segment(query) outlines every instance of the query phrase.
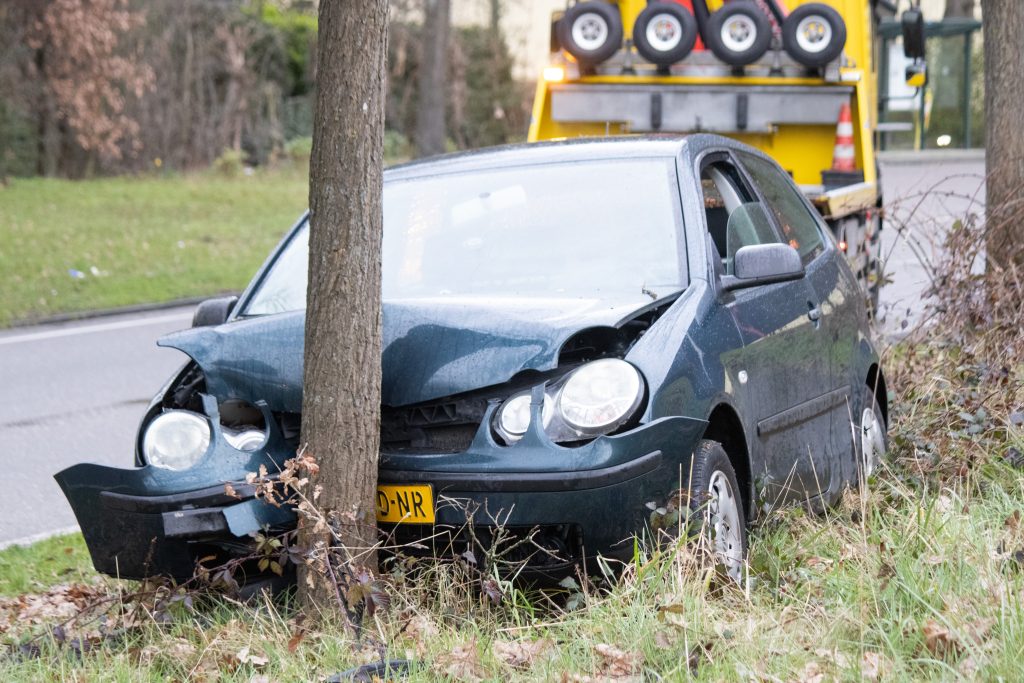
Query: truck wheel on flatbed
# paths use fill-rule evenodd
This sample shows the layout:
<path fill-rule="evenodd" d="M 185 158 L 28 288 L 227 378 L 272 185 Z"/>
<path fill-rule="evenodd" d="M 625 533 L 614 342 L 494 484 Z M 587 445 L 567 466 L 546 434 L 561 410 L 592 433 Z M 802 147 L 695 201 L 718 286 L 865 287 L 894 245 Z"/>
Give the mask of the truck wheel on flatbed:
<path fill-rule="evenodd" d="M 617 8 L 602 0 L 592 0 L 587 2 L 581 2 L 568 9 L 558 24 L 558 39 L 562 47 L 584 65 L 594 66 L 603 62 L 615 54 L 622 45 L 623 33 L 622 21 Z"/>
<path fill-rule="evenodd" d="M 710 15 L 704 40 L 716 57 L 730 65 L 743 66 L 754 62 L 763 56 L 770 46 L 772 35 L 771 23 L 768 18 L 758 6 L 748 0 L 733 0 Z"/>
<path fill-rule="evenodd" d="M 839 57 L 845 45 L 846 39 L 846 25 L 839 13 L 833 8 L 821 3 L 810 3 L 798 7 L 787 17 L 782 26 L 782 39 L 785 50 L 793 59 L 805 66 L 813 68 L 824 66 Z"/>
<path fill-rule="evenodd" d="M 695 18 L 683 7 L 672 2 L 657 0 L 647 6 L 637 17 L 633 31 L 633 40 L 639 54 L 645 59 L 658 66 L 670 66 L 684 59 L 693 49 L 697 36 L 697 24 Z"/>

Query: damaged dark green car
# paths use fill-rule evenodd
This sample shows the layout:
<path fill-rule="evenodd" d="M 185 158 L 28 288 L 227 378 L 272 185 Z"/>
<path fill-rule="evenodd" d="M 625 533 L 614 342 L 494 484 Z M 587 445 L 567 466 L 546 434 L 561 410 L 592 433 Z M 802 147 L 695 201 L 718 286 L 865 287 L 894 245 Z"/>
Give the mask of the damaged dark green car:
<path fill-rule="evenodd" d="M 734 578 L 742 573 L 749 524 L 767 507 L 792 501 L 826 506 L 869 473 L 886 450 L 886 386 L 871 339 L 864 295 L 822 219 L 776 162 L 741 144 L 711 135 L 670 139 L 622 139 L 516 146 L 437 158 L 389 169 L 385 174 L 383 264 L 384 321 L 381 444 L 377 513 L 381 528 L 398 541 L 428 541 L 434 552 L 461 554 L 496 525 L 530 540 L 525 566 L 551 575 L 602 556 L 629 558 L 636 536 L 650 532 L 652 511 L 679 503 L 700 509 L 717 555 Z M 197 310 L 194 328 L 163 338 L 159 344 L 182 350 L 191 359 L 155 397 L 140 426 L 134 468 L 121 469 L 81 463 L 56 475 L 78 518 L 97 570 L 126 578 L 193 575 L 198 558 L 228 559 L 250 552 L 253 532 L 294 527 L 294 512 L 257 499 L 245 476 L 262 466 L 275 473 L 299 448 L 308 231 L 305 217 L 288 234 L 239 299 L 205 301 Z M 473 534 L 466 535 L 467 511 L 472 513 Z"/>

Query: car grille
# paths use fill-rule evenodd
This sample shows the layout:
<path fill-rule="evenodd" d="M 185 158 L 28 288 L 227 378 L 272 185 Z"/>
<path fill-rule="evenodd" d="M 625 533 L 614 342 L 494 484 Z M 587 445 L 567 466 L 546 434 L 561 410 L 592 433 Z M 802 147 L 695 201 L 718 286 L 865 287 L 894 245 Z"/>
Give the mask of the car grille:
<path fill-rule="evenodd" d="M 414 452 L 435 454 L 442 453 L 460 453 L 469 448 L 486 411 L 486 401 L 482 399 L 464 399 L 400 408 L 383 407 L 381 417 L 381 450 L 386 453 Z"/>

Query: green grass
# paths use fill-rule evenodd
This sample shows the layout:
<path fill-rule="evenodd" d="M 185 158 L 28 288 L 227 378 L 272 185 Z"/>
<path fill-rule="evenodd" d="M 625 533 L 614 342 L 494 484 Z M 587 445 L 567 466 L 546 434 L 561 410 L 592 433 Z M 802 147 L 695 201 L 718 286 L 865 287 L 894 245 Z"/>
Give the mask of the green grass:
<path fill-rule="evenodd" d="M 242 289 L 279 239 L 307 206 L 307 177 L 299 170 L 282 169 L 228 177 L 211 172 L 182 176 L 123 177 L 81 181 L 46 179 L 14 179 L 0 191 L 0 326 L 48 315 L 207 295 Z M 84 274 L 80 279 L 68 274 L 72 269 Z"/>
<path fill-rule="evenodd" d="M 47 588 L 55 584 L 89 580 L 95 576 L 86 546 L 80 532 L 47 539 L 28 546 L 13 546 L 0 551 L 0 596 L 14 596 Z"/>
<path fill-rule="evenodd" d="M 572 596 L 579 608 L 567 609 L 566 594 L 524 592 L 506 584 L 501 604 L 492 604 L 457 565 L 430 566 L 417 579 L 398 570 L 383 577 L 393 604 L 366 621 L 359 644 L 345 623 L 302 621 L 293 605 L 266 601 L 245 605 L 223 597 L 202 597 L 191 611 L 179 603 L 161 619 L 151 596 L 139 611 L 122 592 L 135 586 L 92 576 L 80 540 L 72 536 L 0 555 L 0 680 L 228 680 L 313 680 L 380 657 L 411 658 L 422 664 L 410 681 L 455 681 L 630 680 L 885 681 L 1024 680 L 1024 437 L 1017 410 L 1024 404 L 1024 366 L 1017 351 L 1000 355 L 1000 365 L 980 361 L 988 356 L 942 342 L 899 348 L 887 361 L 895 396 L 889 458 L 863 492 L 848 492 L 840 504 L 818 516 L 794 506 L 769 512 L 752 530 L 748 583 L 741 588 L 723 580 L 692 543 L 657 551 L 641 549 L 615 585 L 589 585 Z M 95 648 L 81 656 L 46 634 L 74 608 L 104 595 L 110 598 L 103 632 L 97 620 L 67 627 L 68 637 L 90 638 Z M 41 652 L 30 658 L 4 658 L 4 645 L 24 644 L 35 635 Z"/>
<path fill-rule="evenodd" d="M 754 534 L 751 562 L 752 581 L 748 592 L 707 580 L 709 568 L 687 549 L 651 557 L 640 557 L 610 594 L 590 593 L 579 610 L 565 612 L 536 594 L 510 593 L 505 606 L 489 606 L 444 570 L 417 584 L 399 582 L 390 611 L 369 622 L 367 636 L 380 638 L 392 657 L 413 656 L 426 666 L 410 680 L 560 680 L 563 674 L 593 676 L 613 672 L 616 660 L 630 672 L 651 671 L 668 680 L 812 680 L 818 672 L 828 680 L 861 680 L 862 674 L 877 670 L 881 680 L 1020 680 L 1024 674 L 1024 570 L 1012 556 L 1024 544 L 1023 530 L 1005 525 L 1024 500 L 1024 485 L 1018 471 L 997 467 L 944 491 L 911 488 L 892 474 L 883 474 L 864 497 L 851 495 L 843 505 L 818 518 L 793 508 L 772 515 Z M 0 680 L 165 680 L 206 676 L 211 680 L 247 681 L 258 673 L 275 680 L 308 680 L 377 658 L 376 649 L 356 646 L 347 627 L 336 623 L 304 631 L 300 642 L 295 612 L 287 605 L 261 604 L 247 607 L 217 599 L 193 613 L 180 612 L 165 624 L 148 623 L 126 640 L 111 641 L 79 660 L 45 638 L 41 658 L 0 664 Z M 498 649 L 551 641 L 521 666 L 505 664 Z M 49 568 L 41 578 L 20 580 L 24 586 L 64 579 L 60 569 Z M 38 557 L 62 553 L 59 540 Z M 237 656 L 246 647 L 260 662 Z"/>

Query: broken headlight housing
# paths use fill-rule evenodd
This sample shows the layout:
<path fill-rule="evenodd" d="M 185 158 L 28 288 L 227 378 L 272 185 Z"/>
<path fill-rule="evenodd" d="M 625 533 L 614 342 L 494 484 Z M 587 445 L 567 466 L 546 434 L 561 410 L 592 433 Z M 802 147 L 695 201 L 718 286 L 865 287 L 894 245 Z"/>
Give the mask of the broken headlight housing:
<path fill-rule="evenodd" d="M 545 432 L 555 442 L 579 441 L 614 432 L 634 418 L 643 404 L 646 388 L 642 375 L 634 366 L 620 359 L 601 359 L 581 366 L 546 388 L 541 414 Z M 509 445 L 521 439 L 529 427 L 531 392 L 523 392 L 508 398 L 495 413 L 494 423 L 495 431 Z"/>
<path fill-rule="evenodd" d="M 183 410 L 171 410 L 162 413 L 150 422 L 143 438 L 143 455 L 148 463 L 159 468 L 177 471 L 186 470 L 196 465 L 209 449 L 211 438 L 211 429 L 208 420 L 192 412 Z"/>

